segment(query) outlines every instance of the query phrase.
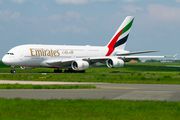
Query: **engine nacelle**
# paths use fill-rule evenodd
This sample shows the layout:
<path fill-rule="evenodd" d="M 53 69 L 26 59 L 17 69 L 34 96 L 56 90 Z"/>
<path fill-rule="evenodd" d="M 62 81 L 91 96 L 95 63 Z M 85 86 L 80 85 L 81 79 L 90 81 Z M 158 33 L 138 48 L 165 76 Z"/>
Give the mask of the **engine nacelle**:
<path fill-rule="evenodd" d="M 84 70 L 88 68 L 89 68 L 89 63 L 87 61 L 83 61 L 79 60 L 80 61 L 73 61 L 71 64 L 72 69 L 78 71 Z"/>
<path fill-rule="evenodd" d="M 109 68 L 116 67 L 123 67 L 124 65 L 124 61 L 121 59 L 108 59 L 106 62 L 106 63 Z"/>
<path fill-rule="evenodd" d="M 25 70 L 34 69 L 36 67 L 30 67 L 24 66 L 20 66 L 21 69 Z"/>

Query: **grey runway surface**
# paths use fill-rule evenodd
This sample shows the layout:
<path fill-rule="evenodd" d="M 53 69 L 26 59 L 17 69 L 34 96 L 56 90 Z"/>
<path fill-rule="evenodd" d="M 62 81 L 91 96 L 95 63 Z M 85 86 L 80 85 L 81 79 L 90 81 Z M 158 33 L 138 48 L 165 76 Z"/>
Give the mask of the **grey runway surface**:
<path fill-rule="evenodd" d="M 100 83 L 93 83 L 73 82 L 49 82 L 29 81 L 20 81 L 0 80 L 0 84 L 4 83 L 8 83 L 12 84 L 16 83 L 23 84 L 40 84 L 44 85 L 46 84 L 50 85 L 55 84 L 61 84 L 68 85 L 66 84 L 72 85 L 81 84 L 79 85 L 85 84 L 94 85 L 100 88 L 101 89 L 25 89 L 21 90 L 17 89 L 1 89 L 0 92 L 0 98 L 13 98 L 34 99 L 45 99 L 43 100 L 50 99 L 101 99 L 105 99 L 116 100 L 120 99 L 125 100 L 145 100 L 166 101 L 180 101 L 180 85 L 171 85 L 151 84 L 120 84 Z"/>

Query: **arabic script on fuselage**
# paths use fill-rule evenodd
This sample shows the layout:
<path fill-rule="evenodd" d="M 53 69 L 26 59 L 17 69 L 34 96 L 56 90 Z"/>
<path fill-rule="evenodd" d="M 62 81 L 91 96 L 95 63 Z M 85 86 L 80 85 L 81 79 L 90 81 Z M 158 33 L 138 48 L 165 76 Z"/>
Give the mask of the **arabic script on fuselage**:
<path fill-rule="evenodd" d="M 73 50 L 69 50 L 68 52 L 68 50 L 64 50 L 63 52 L 62 50 L 62 54 L 73 54 L 75 52 Z"/>

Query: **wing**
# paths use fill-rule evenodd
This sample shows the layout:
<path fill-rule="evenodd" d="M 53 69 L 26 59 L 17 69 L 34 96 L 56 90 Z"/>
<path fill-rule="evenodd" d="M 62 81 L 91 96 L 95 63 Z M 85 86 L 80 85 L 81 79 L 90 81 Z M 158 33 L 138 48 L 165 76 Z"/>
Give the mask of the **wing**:
<path fill-rule="evenodd" d="M 155 52 L 159 52 L 157 51 L 152 50 L 150 51 L 142 51 L 134 52 L 122 53 L 116 53 L 117 56 L 124 56 L 136 54 L 148 53 Z"/>
<path fill-rule="evenodd" d="M 47 60 L 43 61 L 41 65 L 43 65 L 48 67 L 52 67 L 67 68 L 71 68 L 72 66 L 72 62 L 77 61 L 81 61 L 81 62 L 83 61 L 88 62 L 91 67 L 93 66 L 97 66 L 101 65 L 106 64 L 107 60 L 115 60 L 113 61 L 120 60 L 127 61 L 132 59 L 147 58 L 174 58 L 172 57 L 176 58 L 177 55 L 173 56 L 113 56 L 97 57 L 93 57 L 83 58 L 67 59 L 63 59 Z"/>
<path fill-rule="evenodd" d="M 122 57 L 124 61 L 129 62 L 127 61 L 134 60 L 139 60 L 139 58 L 152 58 L 150 59 L 155 58 L 173 58 L 175 56 L 125 56 L 123 57 Z"/>
<path fill-rule="evenodd" d="M 133 59 L 136 60 L 140 58 L 171 58 L 175 56 L 108 56 L 106 57 L 92 57 L 88 59 L 93 62 L 98 62 L 107 64 L 107 65 L 109 68 L 114 67 L 122 67 L 124 66 L 124 62 L 125 62 L 129 61 Z"/>
<path fill-rule="evenodd" d="M 100 57 L 94 57 L 88 58 L 92 61 L 97 62 L 101 60 L 115 59 L 124 59 L 122 60 L 127 59 L 132 59 L 145 58 L 174 58 L 172 57 L 176 58 L 177 55 L 173 56 L 114 56 Z"/>

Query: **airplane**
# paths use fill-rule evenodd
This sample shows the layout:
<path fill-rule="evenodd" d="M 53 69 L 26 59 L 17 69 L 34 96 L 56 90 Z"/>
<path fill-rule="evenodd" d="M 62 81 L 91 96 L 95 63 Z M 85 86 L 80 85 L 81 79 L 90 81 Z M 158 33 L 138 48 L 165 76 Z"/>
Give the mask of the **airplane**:
<path fill-rule="evenodd" d="M 65 73 L 80 72 L 84 73 L 86 69 L 90 67 L 94 67 L 106 64 L 109 68 L 119 67 L 123 67 L 125 62 L 127 59 L 148 58 L 162 58 L 173 57 L 171 56 L 131 56 L 129 55 L 147 53 L 154 52 L 158 52 L 156 51 L 146 51 L 132 52 L 124 50 L 134 19 L 134 16 L 127 16 L 116 32 L 112 38 L 106 46 L 88 46 L 90 45 L 82 46 L 78 46 L 56 45 L 44 45 L 30 44 L 17 46 L 9 50 L 6 55 L 2 58 L 2 62 L 7 65 L 11 66 L 11 73 L 15 73 L 16 72 L 14 68 L 15 66 L 19 66 L 23 69 L 33 69 L 36 67 L 41 67 L 54 68 L 54 72 L 57 73 L 62 73 L 62 69 L 66 69 L 64 71 Z"/>

